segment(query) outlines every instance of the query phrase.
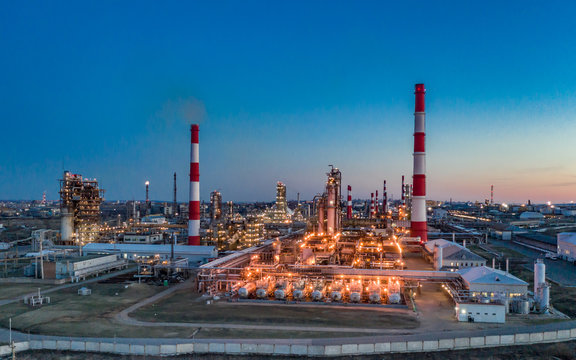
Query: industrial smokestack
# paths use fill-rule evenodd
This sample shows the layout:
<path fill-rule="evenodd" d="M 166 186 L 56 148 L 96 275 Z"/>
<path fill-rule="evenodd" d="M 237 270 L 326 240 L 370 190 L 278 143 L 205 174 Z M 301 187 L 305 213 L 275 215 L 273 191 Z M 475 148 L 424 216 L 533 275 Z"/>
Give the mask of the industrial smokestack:
<path fill-rule="evenodd" d="M 200 245 L 200 235 L 199 231 L 200 227 L 200 204 L 199 163 L 199 125 L 194 123 L 191 127 L 191 145 L 190 168 L 190 183 L 189 206 L 188 237 L 188 245 Z"/>
<path fill-rule="evenodd" d="M 371 193 L 371 198 L 370 209 L 369 218 L 373 218 L 374 216 L 374 193 Z"/>
<path fill-rule="evenodd" d="M 386 216 L 387 212 L 387 201 L 388 203 L 386 184 L 386 180 L 384 180 L 383 183 L 383 198 L 382 211 L 384 216 Z"/>
<path fill-rule="evenodd" d="M 493 199 L 494 185 L 491 185 L 491 193 L 490 204 L 493 205 Z"/>
<path fill-rule="evenodd" d="M 401 194 L 402 206 L 404 207 L 406 206 L 405 195 L 405 177 L 406 176 L 402 175 L 402 190 Z"/>
<path fill-rule="evenodd" d="M 351 219 L 352 217 L 352 200 L 351 193 L 352 189 L 351 185 L 348 185 L 347 192 L 347 219 Z"/>
<path fill-rule="evenodd" d="M 424 84 L 415 84 L 415 122 L 414 141 L 413 188 L 412 208 L 411 217 L 411 237 L 420 237 L 422 243 L 427 242 L 427 224 L 426 207 L 425 150 L 425 89 Z"/>
<path fill-rule="evenodd" d="M 378 195 L 378 190 L 376 190 L 375 193 L 375 200 L 374 217 L 376 218 L 378 217 L 379 209 L 378 210 L 379 206 Z"/>
<path fill-rule="evenodd" d="M 146 202 L 145 200 L 146 212 L 145 210 L 146 215 L 149 215 L 151 206 L 150 204 L 149 195 L 149 181 L 147 181 L 145 182 L 146 194 Z"/>
<path fill-rule="evenodd" d="M 177 176 L 175 171 L 173 177 L 174 177 L 173 192 L 173 205 L 172 214 L 174 218 L 177 214 Z"/>

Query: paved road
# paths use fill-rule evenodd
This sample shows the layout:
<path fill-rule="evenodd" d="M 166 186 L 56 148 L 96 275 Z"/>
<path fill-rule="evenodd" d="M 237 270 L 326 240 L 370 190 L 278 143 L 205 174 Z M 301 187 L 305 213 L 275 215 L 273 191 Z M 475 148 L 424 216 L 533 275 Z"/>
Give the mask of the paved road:
<path fill-rule="evenodd" d="M 547 278 L 564 286 L 576 286 L 576 266 L 563 260 L 555 260 L 544 259 L 546 266 L 546 276 Z M 493 239 L 489 239 L 489 244 L 493 244 L 498 246 L 502 246 L 513 250 L 525 256 L 534 261 L 538 258 L 544 258 L 544 253 L 512 242 Z M 533 269 L 532 265 L 529 265 L 531 269 Z"/>

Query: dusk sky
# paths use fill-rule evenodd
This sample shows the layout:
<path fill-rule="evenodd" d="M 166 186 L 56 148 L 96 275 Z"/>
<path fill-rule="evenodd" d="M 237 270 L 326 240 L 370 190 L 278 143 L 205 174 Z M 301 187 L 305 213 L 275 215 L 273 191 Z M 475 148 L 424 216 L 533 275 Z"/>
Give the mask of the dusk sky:
<path fill-rule="evenodd" d="M 427 84 L 427 157 L 428 199 L 483 200 L 489 197 L 491 183 L 495 185 L 495 202 L 563 202 L 576 201 L 576 2 L 564 1 L 293 1 L 168 2 L 0 1 L 0 118 L 2 123 L 0 162 L 0 199 L 41 199 L 43 190 L 49 199 L 58 199 L 58 180 L 65 169 L 100 181 L 107 200 L 144 198 L 144 182 L 149 179 L 152 200 L 171 200 L 173 172 L 178 172 L 179 201 L 188 199 L 190 123 L 200 123 L 201 198 L 208 201 L 211 190 L 220 189 L 224 201 L 273 201 L 276 181 L 287 183 L 288 198 L 295 199 L 297 191 L 307 200 L 323 190 L 329 163 L 341 169 L 344 185 L 353 185 L 353 198 L 366 198 L 387 179 L 390 194 L 399 198 L 401 175 L 412 176 L 414 83 Z"/>

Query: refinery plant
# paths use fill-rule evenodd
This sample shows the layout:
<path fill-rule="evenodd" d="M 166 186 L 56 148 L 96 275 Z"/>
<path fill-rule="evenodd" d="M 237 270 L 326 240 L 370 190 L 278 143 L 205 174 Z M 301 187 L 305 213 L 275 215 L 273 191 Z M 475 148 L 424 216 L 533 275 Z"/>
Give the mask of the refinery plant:
<path fill-rule="evenodd" d="M 320 192 L 309 200 L 288 200 L 287 190 L 290 185 L 280 180 L 275 183 L 275 200 L 268 203 L 236 203 L 226 200 L 226 193 L 218 189 L 211 191 L 209 201 L 200 200 L 200 126 L 194 123 L 190 128 L 189 202 L 177 202 L 177 173 L 173 173 L 173 200 L 164 202 L 152 201 L 153 183 L 143 182 L 144 200 L 108 202 L 97 180 L 66 171 L 60 181 L 59 202 L 40 201 L 29 204 L 4 203 L 0 215 L 11 220 L 27 219 L 51 226 L 44 228 L 0 224 L 2 266 L 1 277 L 27 277 L 26 281 L 88 284 L 91 278 L 118 277 L 126 290 L 130 286 L 164 286 L 185 295 L 172 297 L 172 302 L 184 302 L 162 308 L 169 316 L 186 317 L 185 309 L 188 304 L 202 304 L 202 311 L 217 316 L 219 306 L 245 306 L 257 313 L 272 305 L 292 312 L 290 318 L 308 317 L 310 309 L 334 309 L 340 311 L 372 311 L 376 314 L 403 315 L 403 321 L 435 322 L 436 311 L 443 321 L 433 326 L 449 331 L 463 330 L 464 323 L 488 323 L 506 331 L 506 322 L 531 324 L 540 321 L 560 321 L 576 315 L 560 299 L 555 305 L 553 278 L 560 284 L 564 275 L 557 264 L 576 264 L 576 207 L 572 204 L 507 204 L 494 202 L 494 186 L 490 186 L 489 198 L 473 203 L 429 200 L 426 191 L 426 121 L 424 84 L 416 84 L 413 141 L 413 174 L 410 182 L 405 175 L 397 175 L 401 182 L 399 199 L 390 198 L 386 179 L 382 179 L 369 194 L 355 194 L 353 184 L 346 183 L 346 171 L 329 164 L 325 176 L 316 176 Z M 23 298 L 25 306 L 50 308 L 53 299 L 39 291 Z M 84 287 L 78 289 L 78 296 L 91 296 L 91 289 Z M 166 314 L 154 308 L 154 322 Z M 125 323 L 132 321 L 118 314 L 118 321 Z"/>

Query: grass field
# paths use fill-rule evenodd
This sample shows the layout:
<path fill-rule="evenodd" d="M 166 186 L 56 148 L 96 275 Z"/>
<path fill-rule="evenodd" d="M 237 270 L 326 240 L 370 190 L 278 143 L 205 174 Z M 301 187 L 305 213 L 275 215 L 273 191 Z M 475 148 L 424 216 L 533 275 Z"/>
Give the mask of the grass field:
<path fill-rule="evenodd" d="M 127 287 L 123 284 L 91 284 L 87 287 L 92 288 L 92 296 L 81 296 L 77 295 L 78 286 L 49 294 L 52 303 L 39 308 L 32 308 L 20 302 L 6 305 L 0 308 L 0 324 L 5 327 L 9 324 L 7 319 L 12 318 L 12 324 L 15 329 L 25 332 L 67 336 L 116 336 L 121 337 L 125 336 L 144 337 L 152 336 L 169 337 L 189 336 L 194 329 L 176 328 L 143 328 L 118 324 L 113 317 L 119 311 L 164 289 L 164 288 L 140 284 L 133 284 Z"/>
<path fill-rule="evenodd" d="M 136 319 L 145 321 L 168 322 L 196 322 L 244 324 L 302 326 L 355 327 L 380 329 L 391 327 L 399 329 L 412 329 L 418 327 L 419 321 L 403 310 L 393 311 L 365 310 L 356 308 L 345 309 L 326 306 L 317 306 L 313 307 L 281 304 L 275 305 L 243 304 L 220 302 L 209 305 L 199 297 L 193 296 L 189 291 L 176 293 L 172 296 L 152 305 L 143 307 L 130 315 Z"/>
<path fill-rule="evenodd" d="M 0 283 L 0 300 L 10 299 L 27 294 L 35 292 L 40 288 L 42 290 L 55 286 L 56 285 L 34 284 L 20 284 L 4 283 Z"/>

